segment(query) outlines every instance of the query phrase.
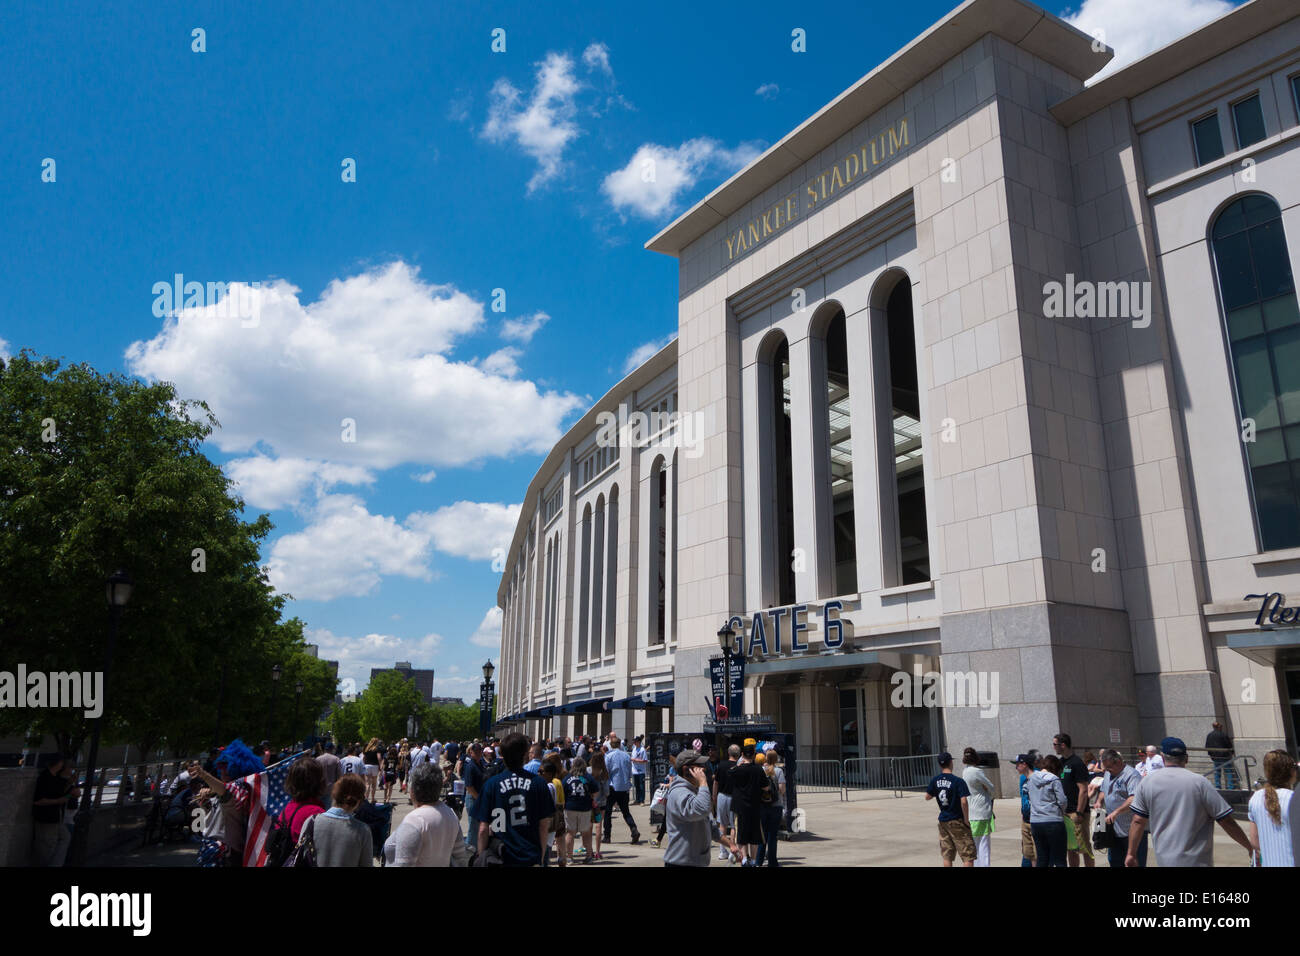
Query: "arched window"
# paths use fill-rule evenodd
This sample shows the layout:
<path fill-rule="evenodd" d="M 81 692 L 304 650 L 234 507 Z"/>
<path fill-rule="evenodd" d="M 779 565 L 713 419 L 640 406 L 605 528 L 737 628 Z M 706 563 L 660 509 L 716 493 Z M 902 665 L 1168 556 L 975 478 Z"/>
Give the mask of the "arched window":
<path fill-rule="evenodd" d="M 652 466 L 650 475 L 651 515 L 651 551 L 652 559 L 649 578 L 649 583 L 654 600 L 651 609 L 652 614 L 649 643 L 652 647 L 665 644 L 667 627 L 666 612 L 667 583 L 666 578 L 667 523 L 666 518 L 667 490 L 667 472 L 662 458 L 657 458 Z"/>
<path fill-rule="evenodd" d="M 918 371 L 910 280 L 903 274 L 894 285 L 885 304 L 885 327 L 889 374 L 889 430 L 882 437 L 885 442 L 892 442 L 897 527 L 897 584 L 904 585 L 929 581 L 931 577 L 928 543 L 928 530 L 924 480 L 924 466 Z"/>
<path fill-rule="evenodd" d="M 590 571 L 592 592 L 590 614 L 590 655 L 594 663 L 598 662 L 602 653 L 602 634 L 604 622 L 604 606 L 605 588 L 604 584 L 605 566 L 604 554 L 605 550 L 605 502 L 602 495 L 597 501 L 592 530 L 591 559 Z"/>
<path fill-rule="evenodd" d="M 1229 204 L 1214 221 L 1212 244 L 1243 429 L 1254 423 L 1254 441 L 1246 442 L 1260 543 L 1264 551 L 1300 546 L 1300 316 L 1279 205 L 1270 198 L 1259 194 L 1245 196 Z"/>
<path fill-rule="evenodd" d="M 618 489 L 615 485 L 610 492 L 607 521 L 608 529 L 608 542 L 606 562 L 606 586 L 605 655 L 612 656 L 615 652 L 616 615 L 618 586 L 617 581 L 617 566 L 619 538 L 619 500 Z"/>
<path fill-rule="evenodd" d="M 767 502 L 766 512 L 772 522 L 771 553 L 773 575 L 772 582 L 772 606 L 791 605 L 795 599 L 794 540 L 790 354 L 787 340 L 781 335 L 766 361 L 769 384 L 765 433 L 761 438 L 766 454 L 770 455 L 769 463 L 764 470 L 769 486 L 765 495 Z"/>
<path fill-rule="evenodd" d="M 581 562 L 577 570 L 580 599 L 577 618 L 578 630 L 576 660 L 580 663 L 585 662 L 587 658 L 591 574 L 592 562 L 592 512 L 589 504 L 584 509 L 580 528 L 581 544 Z"/>
<path fill-rule="evenodd" d="M 680 552 L 680 543 L 678 537 L 678 455 L 674 452 L 671 468 L 671 482 L 672 488 L 669 520 L 672 550 L 669 556 L 670 572 L 667 579 L 669 592 L 669 616 L 667 636 L 674 644 L 677 640 L 677 606 L 678 602 L 677 579 L 678 556 Z"/>
<path fill-rule="evenodd" d="M 849 594 L 858 591 L 857 578 L 853 478 L 853 454 L 850 407 L 850 388 L 846 320 L 842 308 L 831 319 L 825 333 L 826 436 L 829 453 L 829 475 L 834 553 L 834 594 Z"/>

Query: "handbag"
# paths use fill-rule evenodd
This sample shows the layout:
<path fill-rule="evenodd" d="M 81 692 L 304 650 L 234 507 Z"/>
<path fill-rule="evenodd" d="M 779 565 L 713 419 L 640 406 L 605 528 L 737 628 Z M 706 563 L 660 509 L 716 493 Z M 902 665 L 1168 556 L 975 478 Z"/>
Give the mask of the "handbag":
<path fill-rule="evenodd" d="M 317 867 L 317 852 L 314 840 L 314 822 L 316 815 L 312 815 L 304 826 L 298 842 L 284 864 L 285 867 Z"/>

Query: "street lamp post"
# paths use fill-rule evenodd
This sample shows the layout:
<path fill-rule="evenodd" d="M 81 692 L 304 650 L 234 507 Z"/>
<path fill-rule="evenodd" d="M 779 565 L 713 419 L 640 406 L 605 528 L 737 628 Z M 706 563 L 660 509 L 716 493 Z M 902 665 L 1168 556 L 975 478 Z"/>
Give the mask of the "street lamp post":
<path fill-rule="evenodd" d="M 731 658 L 735 642 L 735 633 L 728 620 L 717 633 L 717 637 L 724 656 L 724 680 L 722 700 L 726 707 L 726 717 L 731 718 L 732 702 L 731 677 Z M 716 741 L 720 761 L 726 760 L 726 751 L 722 732 L 719 728 Z M 722 715 L 715 713 L 715 726 L 721 723 Z"/>
<path fill-rule="evenodd" d="M 491 695 L 492 676 L 495 669 L 490 659 L 482 666 L 482 671 L 484 680 L 480 690 L 480 736 L 486 739 L 491 720 Z"/>
<path fill-rule="evenodd" d="M 296 732 L 297 726 L 297 722 L 300 716 L 300 700 L 304 688 L 304 684 L 302 680 L 297 680 L 295 686 L 295 698 L 294 721 L 294 729 Z"/>
<path fill-rule="evenodd" d="M 266 731 L 264 737 L 269 743 L 271 740 L 271 732 L 273 725 L 276 698 L 279 682 L 282 672 L 282 666 L 277 662 L 272 669 L 272 677 L 273 685 Z"/>
<path fill-rule="evenodd" d="M 88 755 L 85 790 L 82 795 L 81 805 L 74 819 L 74 829 L 68 855 L 68 862 L 75 866 L 84 865 L 94 813 L 95 772 L 100 736 L 105 714 L 102 700 L 101 712 L 95 723 Z M 106 649 L 103 678 L 106 698 L 120 615 L 131 596 L 134 581 L 126 571 L 118 570 L 106 580 L 110 622 L 109 637 Z"/>

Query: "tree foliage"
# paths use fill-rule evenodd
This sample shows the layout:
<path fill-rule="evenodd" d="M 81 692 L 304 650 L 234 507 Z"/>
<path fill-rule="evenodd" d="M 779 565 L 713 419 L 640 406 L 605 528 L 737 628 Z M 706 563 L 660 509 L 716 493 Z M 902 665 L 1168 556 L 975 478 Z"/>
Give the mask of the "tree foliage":
<path fill-rule="evenodd" d="M 260 739 L 268 728 L 272 665 L 284 667 L 272 736 L 285 740 L 310 734 L 311 720 L 334 696 L 334 682 L 324 663 L 306 654 L 301 621 L 280 619 L 285 597 L 274 592 L 260 563 L 260 545 L 273 528 L 266 514 L 245 522 L 242 502 L 219 467 L 202 454 L 201 444 L 219 424 L 204 403 L 179 399 L 170 383 L 151 384 L 23 353 L 0 367 L 0 670 L 103 671 L 109 626 L 104 579 L 120 567 L 136 582 L 129 605 L 123 610 L 106 695 L 104 737 L 107 742 L 128 742 L 145 749 L 195 750 L 209 744 L 216 729 L 217 697 L 225 670 L 221 736 Z M 53 733 L 62 747 L 75 747 L 89 728 L 80 710 L 28 710 L 0 709 L 0 733 Z M 294 722 L 294 686 L 301 677 L 304 685 L 297 727 Z"/>

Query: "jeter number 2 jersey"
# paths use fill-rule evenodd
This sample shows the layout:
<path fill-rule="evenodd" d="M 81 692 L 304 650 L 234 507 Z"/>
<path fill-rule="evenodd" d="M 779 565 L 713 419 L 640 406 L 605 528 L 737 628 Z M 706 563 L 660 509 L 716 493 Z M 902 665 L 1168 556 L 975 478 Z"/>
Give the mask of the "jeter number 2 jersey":
<path fill-rule="evenodd" d="M 556 807 L 548 785 L 540 776 L 521 770 L 516 772 L 507 771 L 490 778 L 485 784 L 474 809 L 475 819 L 488 824 L 491 833 L 502 841 L 502 857 L 506 864 L 525 866 L 536 865 L 541 863 L 539 823 L 553 819 Z"/>

